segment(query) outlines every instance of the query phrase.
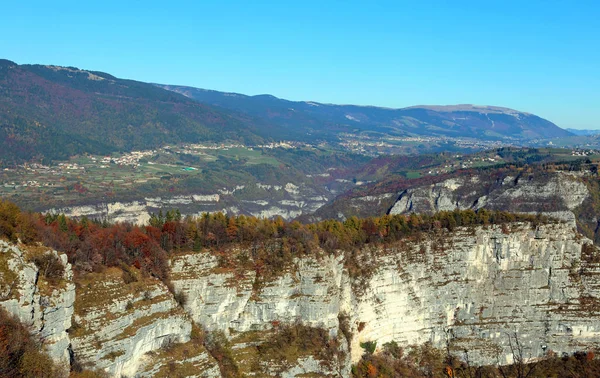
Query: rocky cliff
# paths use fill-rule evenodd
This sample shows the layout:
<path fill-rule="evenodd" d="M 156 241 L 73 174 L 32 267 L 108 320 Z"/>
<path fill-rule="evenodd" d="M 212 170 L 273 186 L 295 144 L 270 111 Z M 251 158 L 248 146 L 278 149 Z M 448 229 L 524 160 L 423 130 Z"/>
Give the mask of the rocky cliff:
<path fill-rule="evenodd" d="M 398 184 L 399 190 L 392 182 L 387 185 L 374 185 L 361 191 L 341 196 L 317 210 L 312 216 L 305 217 L 310 221 L 317 221 L 330 218 L 345 219 L 351 216 L 366 217 L 386 214 L 433 213 L 440 211 L 464 210 L 469 209 L 476 210 L 482 208 L 519 213 L 539 213 L 566 221 L 573 225 L 577 224 L 579 231 L 598 242 L 600 238 L 600 229 L 595 210 L 600 204 L 593 193 L 597 193 L 598 180 L 597 175 L 587 172 L 577 172 L 538 170 L 524 170 L 504 168 L 470 172 L 460 171 L 449 175 L 427 177 L 426 180 L 413 180 Z"/>
<path fill-rule="evenodd" d="M 0 305 L 29 327 L 34 336 L 39 339 L 51 358 L 61 367 L 67 367 L 71 364 L 106 371 L 113 377 L 132 376 L 162 376 L 169 376 L 164 371 L 172 357 L 183 350 L 194 350 L 178 360 L 175 366 L 169 366 L 170 372 L 196 370 L 203 373 L 197 376 L 219 377 L 219 367 L 202 346 L 189 345 L 192 327 L 191 319 L 178 305 L 163 283 L 155 279 L 137 277 L 135 272 L 125 283 L 121 269 L 109 269 L 102 273 L 89 273 L 83 278 L 75 279 L 65 255 L 40 247 L 16 246 L 0 240 Z M 43 275 L 44 266 L 38 267 L 33 261 L 36 255 L 56 256 L 64 270 L 59 280 L 47 281 Z"/>
<path fill-rule="evenodd" d="M 179 209 L 183 215 L 198 216 L 206 212 L 222 212 L 226 214 L 241 214 L 271 218 L 280 215 L 283 219 L 290 220 L 303 214 L 310 214 L 333 198 L 338 191 L 330 189 L 325 185 L 311 185 L 301 182 L 288 182 L 279 185 L 258 183 L 251 185 L 240 185 L 230 188 L 223 188 L 213 193 L 207 194 L 193 194 L 157 197 L 146 197 L 131 201 L 117 201 L 38 209 L 46 212 L 78 218 L 84 216 L 93 219 L 107 220 L 111 222 L 129 222 L 135 224 L 147 224 L 151 213 L 156 213 L 164 209 Z M 343 188 L 351 185 L 346 183 Z"/>
<path fill-rule="evenodd" d="M 113 376 L 132 376 L 149 371 L 158 371 L 157 362 L 165 359 L 164 354 L 175 344 L 187 343 L 190 339 L 192 324 L 190 317 L 179 307 L 174 298 L 163 283 L 156 279 L 136 276 L 136 272 L 123 272 L 119 269 L 112 268 L 102 273 L 91 273 L 78 280 L 77 300 L 75 305 L 74 328 L 72 332 L 72 341 L 74 354 L 78 363 L 108 371 Z M 195 348 L 194 363 L 209 369 L 213 369 L 217 366 L 203 348 Z M 189 362 L 190 357 L 179 362 Z"/>
<path fill-rule="evenodd" d="M 599 267 L 582 256 L 582 248 L 595 249 L 590 241 L 577 235 L 568 224 L 547 225 L 536 230 L 522 223 L 503 230 L 499 227 L 460 230 L 450 235 L 443 233 L 429 236 L 421 242 L 401 243 L 385 250 L 365 251 L 364 264 L 372 264 L 373 270 L 368 277 L 349 277 L 342 256 L 330 256 L 318 261 L 313 259 L 297 259 L 294 268 L 257 290 L 252 272 L 240 279 L 232 272 L 220 272 L 215 258 L 208 254 L 183 255 L 175 259 L 173 265 L 175 285 L 190 297 L 185 309 L 194 316 L 194 320 L 225 332 L 242 332 L 270 329 L 273 322 L 292 322 L 299 320 L 304 324 L 327 329 L 332 336 L 340 334 L 340 315 L 348 316 L 352 337 L 349 342 L 353 362 L 362 355 L 361 342 L 376 341 L 379 345 L 394 340 L 404 345 L 429 341 L 444 349 L 447 342 L 457 351 L 469 350 L 471 360 L 480 363 L 509 363 L 512 359 L 508 346 L 508 336 L 516 332 L 532 357 L 541 356 L 548 348 L 558 352 L 569 352 L 598 343 L 600 318 L 593 308 L 599 294 L 595 277 Z"/>
<path fill-rule="evenodd" d="M 402 192 L 390 210 L 390 214 L 402 214 L 411 212 L 420 213 L 434 213 L 438 211 L 461 209 L 473 209 L 486 208 L 494 210 L 502 210 L 514 212 L 542 212 L 575 224 L 574 210 L 583 203 L 590 194 L 585 184 L 575 176 L 564 172 L 545 176 L 527 175 L 498 177 L 492 185 L 483 178 L 478 176 L 452 178 L 427 186 L 408 189 Z"/>
<path fill-rule="evenodd" d="M 363 327 L 352 344 L 356 354 L 358 341 L 375 340 L 379 344 L 393 340 L 403 344 L 419 343 L 430 341 L 442 348 L 448 343 L 454 351 L 469 351 L 471 360 L 480 363 L 512 363 L 508 336 L 516 333 L 526 350 L 526 356 L 537 357 L 549 349 L 558 353 L 575 351 L 583 346 L 595 345 L 598 341 L 599 319 L 594 311 L 589 311 L 597 301 L 598 294 L 594 276 L 598 267 L 582 258 L 582 248 L 593 248 L 589 240 L 579 239 L 567 225 L 541 227 L 536 231 L 526 228 L 504 232 L 499 228 L 472 231 L 462 230 L 448 239 L 434 237 L 424 243 L 408 247 L 408 253 L 399 254 L 393 252 L 382 258 L 381 267 L 371 279 L 365 295 L 356 299 L 350 312 Z"/>
<path fill-rule="evenodd" d="M 294 259 L 293 263 L 265 275 L 264 271 L 223 266 L 222 253 L 252 258 L 252 251 L 236 247 L 218 254 L 207 251 L 176 254 L 171 261 L 172 291 L 155 278 L 141 276 L 135 268 L 123 269 L 112 268 L 73 279 L 67 263 L 63 282 L 43 301 L 36 266 L 27 262 L 19 248 L 2 243 L 2 305 L 43 334 L 52 357 L 63 362 L 69 357 L 69 342 L 76 363 L 103 369 L 113 376 L 166 376 L 173 375 L 219 377 L 225 369 L 222 361 L 229 361 L 243 375 L 278 375 L 290 377 L 309 374 L 349 377 L 350 367 L 365 352 L 359 344 L 374 340 L 378 347 L 393 340 L 404 346 L 429 341 L 439 348 L 448 348 L 462 358 L 466 350 L 472 363 L 510 363 L 513 358 L 509 345 L 510 338 L 519 337 L 526 358 L 535 358 L 551 350 L 564 354 L 600 346 L 599 280 L 600 250 L 566 223 L 533 226 L 521 222 L 508 225 L 456 229 L 451 233 L 443 229 L 384 247 L 366 245 L 351 261 L 361 269 L 350 268 L 350 253 L 321 254 Z M 194 342 L 194 325 L 205 328 L 209 342 Z M 319 341 L 306 348 L 302 338 Z M 11 289 L 4 283 L 19 282 Z"/>
<path fill-rule="evenodd" d="M 76 292 L 71 267 L 67 262 L 67 256 L 47 249 L 34 247 L 23 250 L 0 239 L 0 305 L 6 309 L 24 324 L 29 327 L 33 335 L 41 340 L 49 355 L 62 366 L 69 366 L 71 342 L 68 331 L 71 326 Z M 59 278 L 51 282 L 45 279 L 33 260 L 34 255 L 52 255 L 62 267 Z"/>

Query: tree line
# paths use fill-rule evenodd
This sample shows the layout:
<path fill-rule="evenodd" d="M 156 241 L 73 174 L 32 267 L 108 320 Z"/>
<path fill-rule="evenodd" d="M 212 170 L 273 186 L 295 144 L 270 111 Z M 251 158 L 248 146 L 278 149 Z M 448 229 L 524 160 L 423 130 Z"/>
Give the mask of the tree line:
<path fill-rule="evenodd" d="M 62 252 L 66 253 L 75 270 L 82 273 L 101 270 L 105 267 L 124 266 L 135 267 L 145 273 L 164 279 L 168 278 L 168 260 L 170 255 L 182 251 L 197 251 L 208 249 L 223 256 L 227 262 L 227 247 L 233 245 L 245 246 L 251 253 L 246 263 L 255 269 L 263 269 L 270 266 L 277 268 L 296 257 L 324 253 L 332 253 L 338 250 L 357 250 L 368 244 L 386 244 L 438 230 L 452 230 L 457 227 L 500 224 L 519 222 L 546 223 L 548 219 L 540 215 L 518 214 L 483 209 L 446 211 L 431 215 L 388 215 L 361 219 L 352 217 L 344 221 L 328 220 L 310 224 L 304 224 L 297 221 L 287 222 L 280 218 L 268 219 L 242 215 L 230 216 L 220 213 L 206 213 L 198 217 L 182 216 L 177 209 L 152 215 L 148 225 L 102 222 L 84 217 L 80 219 L 69 218 L 62 214 L 46 214 L 23 212 L 15 204 L 0 200 L 0 236 L 9 240 L 30 243 L 38 242 Z"/>

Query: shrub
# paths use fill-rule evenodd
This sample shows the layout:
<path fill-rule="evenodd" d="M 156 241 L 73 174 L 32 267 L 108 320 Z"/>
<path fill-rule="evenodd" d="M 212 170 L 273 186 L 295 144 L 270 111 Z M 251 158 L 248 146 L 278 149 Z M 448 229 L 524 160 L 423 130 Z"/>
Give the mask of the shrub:
<path fill-rule="evenodd" d="M 201 345 L 205 343 L 205 334 L 199 326 L 198 326 L 194 323 L 192 323 L 192 328 L 190 336 L 190 340 L 193 344 L 197 345 Z"/>
<path fill-rule="evenodd" d="M 392 341 L 383 345 L 383 351 L 376 354 L 368 351 L 374 351 L 375 347 L 375 342 L 370 342 L 361 344 L 365 349 L 369 348 L 362 358 L 357 364 L 353 366 L 351 371 L 352 377 L 378 377 L 385 378 L 400 377 L 423 378 L 427 377 L 436 378 L 448 377 L 444 370 L 445 366 L 443 363 L 443 353 L 427 344 L 410 348 L 409 354 L 405 354 L 402 348 L 396 343 Z M 465 374 L 452 375 L 458 377 L 471 377 L 476 375 Z M 489 375 L 490 377 L 497 377 L 497 375 Z M 481 377 L 487 377 L 487 374 Z"/>
<path fill-rule="evenodd" d="M 376 341 L 366 341 L 368 342 L 364 342 L 360 343 L 360 347 L 364 349 L 368 354 L 372 354 L 374 353 L 376 349 L 377 343 Z"/>
<path fill-rule="evenodd" d="M 301 355 L 313 355 L 317 359 L 331 365 L 335 360 L 339 346 L 337 340 L 330 338 L 327 330 L 297 323 L 295 324 L 280 324 L 275 334 L 270 337 L 263 343 L 257 347 L 258 352 L 261 360 L 273 360 L 283 365 L 294 364 Z"/>
<path fill-rule="evenodd" d="M 47 355 L 41 352 L 41 345 L 32 338 L 26 328 L 15 318 L 0 307 L 0 377 L 10 377 L 19 378 L 31 377 L 50 378 L 59 377 L 60 372 Z"/>
<path fill-rule="evenodd" d="M 204 345 L 211 355 L 217 362 L 219 366 L 221 374 L 224 378 L 235 378 L 240 377 L 239 369 L 233 357 L 231 347 L 224 333 L 219 331 L 206 334 Z"/>
<path fill-rule="evenodd" d="M 0 200 L 0 237 L 4 237 L 11 241 L 17 241 L 17 235 L 16 230 L 20 216 L 20 209 L 14 204 L 10 202 Z"/>
<path fill-rule="evenodd" d="M 187 298 L 186 294 L 182 291 L 181 291 L 174 293 L 174 298 L 178 305 L 183 308 L 187 303 Z"/>
<path fill-rule="evenodd" d="M 136 275 L 132 270 L 133 269 L 124 264 L 121 264 L 122 273 L 122 277 L 125 284 L 128 284 L 139 281 Z"/>
<path fill-rule="evenodd" d="M 45 253 L 37 255 L 32 258 L 32 262 L 35 264 L 39 271 L 39 274 L 43 277 L 48 281 L 52 283 L 56 283 L 64 278 L 65 268 L 60 258 L 53 253 Z"/>
<path fill-rule="evenodd" d="M 593 244 L 589 243 L 586 243 L 582 245 L 581 255 L 583 260 L 589 263 L 600 263 L 600 254 L 597 248 Z"/>
<path fill-rule="evenodd" d="M 350 318 L 347 313 L 343 312 L 339 312 L 338 317 L 339 327 L 340 331 L 346 340 L 348 344 L 348 347 L 350 347 L 353 335 L 350 326 Z"/>

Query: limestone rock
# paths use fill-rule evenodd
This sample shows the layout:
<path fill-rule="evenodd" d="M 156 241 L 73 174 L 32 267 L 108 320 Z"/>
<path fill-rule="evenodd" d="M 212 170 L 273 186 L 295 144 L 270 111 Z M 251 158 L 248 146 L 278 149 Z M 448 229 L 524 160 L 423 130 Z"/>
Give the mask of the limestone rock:
<path fill-rule="evenodd" d="M 471 361 L 481 363 L 512 362 L 508 347 L 508 335 L 516 332 L 532 357 L 540 356 L 547 347 L 558 353 L 568 353 L 600 343 L 600 313 L 593 309 L 598 300 L 600 284 L 595 275 L 600 268 L 581 257 L 582 246 L 591 242 L 575 233 L 571 226 L 565 223 L 541 226 L 536 230 L 525 224 L 512 224 L 509 231 L 498 226 L 470 229 L 458 229 L 451 233 L 431 234 L 422 243 L 402 243 L 377 252 L 377 269 L 360 292 L 356 290 L 356 278 L 349 277 L 341 257 L 329 256 L 319 261 L 312 258 L 296 259 L 294 268 L 261 287 L 256 287 L 253 272 L 242 278 L 218 267 L 216 258 L 207 253 L 190 254 L 176 257 L 173 262 L 174 285 L 187 294 L 189 299 L 186 309 L 199 324 L 224 331 L 244 332 L 271 329 L 274 323 L 299 321 L 306 325 L 329 329 L 332 336 L 339 335 L 339 315 L 344 312 L 350 316 L 352 361 L 358 361 L 363 351 L 359 344 L 366 341 L 377 341 L 378 346 L 393 340 L 404 346 L 429 341 L 444 349 L 448 340 L 460 350 L 469 349 Z"/>
<path fill-rule="evenodd" d="M 489 178 L 471 177 L 459 177 L 445 180 L 434 184 L 408 189 L 401 193 L 389 212 L 390 214 L 427 213 L 431 214 L 440 211 L 447 211 L 485 208 L 493 210 L 500 210 L 525 213 L 542 213 L 575 224 L 575 216 L 572 212 L 590 196 L 587 186 L 575 177 L 566 173 L 557 172 L 543 177 L 532 176 L 519 178 L 507 176 L 499 183 L 490 182 Z"/>
<path fill-rule="evenodd" d="M 28 262 L 22 249 L 0 241 L 1 305 L 38 332 L 54 359 L 67 362 L 69 342 L 77 362 L 107 371 L 112 376 L 166 376 L 220 377 L 218 363 L 201 344 L 191 341 L 192 321 L 211 332 L 220 330 L 231 340 L 236 357 L 247 367 L 256 364 L 256 336 L 276 333 L 280 325 L 298 323 L 327 330 L 329 337 L 338 339 L 340 352 L 334 365 L 321 364 L 317 356 L 299 355 L 294 363 L 277 367 L 277 374 L 289 377 L 301 375 L 350 376 L 350 364 L 359 360 L 363 351 L 359 343 L 375 340 L 379 347 L 392 340 L 403 346 L 428 342 L 439 348 L 450 347 L 460 358 L 466 349 L 473 364 L 512 363 L 508 339 L 516 335 L 524 347 L 526 357 L 537 358 L 550 349 L 559 354 L 600 347 L 600 264 L 589 258 L 589 250 L 598 255 L 598 249 L 566 223 L 549 224 L 533 227 L 525 223 L 437 231 L 422 236 L 420 241 L 402 240 L 385 248 L 365 245 L 361 262 L 375 267 L 371 272 L 360 277 L 350 276 L 342 252 L 295 258 L 292 264 L 265 281 L 252 270 L 219 267 L 219 258 L 208 252 L 192 252 L 174 255 L 171 262 L 171 278 L 175 292 L 185 294 L 187 301 L 182 309 L 164 284 L 153 278 L 137 276 L 137 281 L 125 283 L 120 269 L 112 268 L 77 278 L 77 300 L 72 272 L 63 255 L 59 255 L 65 266 L 64 283 L 50 291 L 39 279 L 36 266 Z M 455 181 L 444 184 L 447 189 L 461 183 Z M 72 324 L 73 302 L 76 310 Z"/>
<path fill-rule="evenodd" d="M 27 247 L 19 247 L 0 240 L 0 305 L 30 328 L 35 337 L 40 339 L 51 358 L 58 364 L 62 366 L 69 366 L 69 348 L 71 343 L 67 331 L 71 326 L 71 321 L 75 299 L 75 286 L 72 282 L 72 275 L 71 266 L 67 261 L 66 255 L 43 248 L 36 253 L 51 254 L 59 259 L 64 268 L 63 278 L 55 284 L 50 284 L 42 278 L 36 265 L 29 261 Z"/>
<path fill-rule="evenodd" d="M 72 344 L 76 360 L 80 363 L 104 370 L 114 377 L 133 376 L 144 363 L 147 353 L 158 351 L 176 344 L 189 341 L 192 326 L 190 318 L 178 305 L 164 284 L 156 279 L 141 278 L 136 282 L 124 283 L 120 269 L 111 268 L 101 274 L 90 273 L 79 281 L 78 299 L 76 303 L 75 328 L 72 334 Z"/>

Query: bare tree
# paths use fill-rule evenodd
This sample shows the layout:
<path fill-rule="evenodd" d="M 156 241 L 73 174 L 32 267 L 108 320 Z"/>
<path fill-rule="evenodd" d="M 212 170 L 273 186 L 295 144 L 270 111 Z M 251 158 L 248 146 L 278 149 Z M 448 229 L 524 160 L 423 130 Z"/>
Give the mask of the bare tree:
<path fill-rule="evenodd" d="M 508 337 L 509 345 L 513 359 L 513 363 L 512 365 L 516 372 L 515 378 L 527 378 L 531 376 L 537 367 L 538 361 L 526 362 L 531 359 L 531 355 L 527 358 L 525 357 L 523 345 L 518 336 L 517 330 L 510 333 L 506 333 Z M 503 378 L 508 378 L 508 372 L 502 365 L 498 364 L 498 369 Z"/>

